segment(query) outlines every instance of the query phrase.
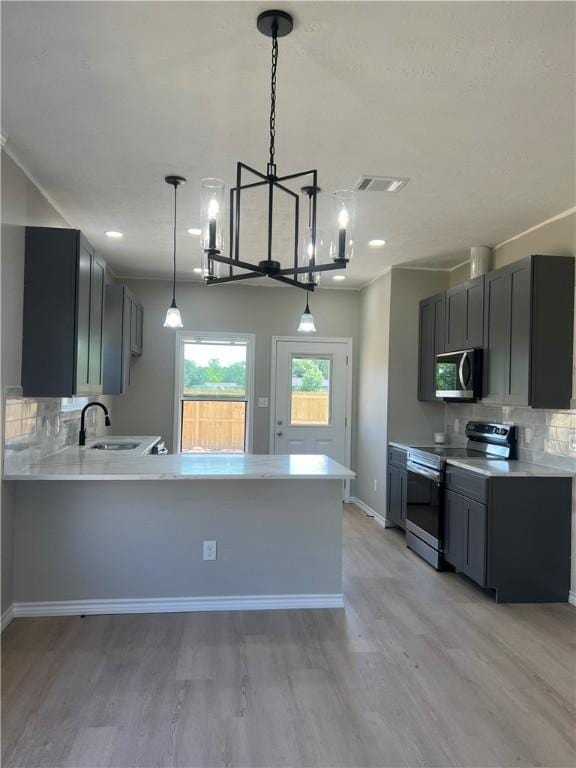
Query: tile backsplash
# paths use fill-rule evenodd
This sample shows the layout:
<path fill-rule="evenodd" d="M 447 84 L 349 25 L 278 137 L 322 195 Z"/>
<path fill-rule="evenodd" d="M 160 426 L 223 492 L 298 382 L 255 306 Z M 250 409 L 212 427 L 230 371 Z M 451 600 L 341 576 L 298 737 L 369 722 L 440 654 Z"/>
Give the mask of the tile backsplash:
<path fill-rule="evenodd" d="M 19 387 L 9 387 L 5 393 L 4 424 L 4 472 L 8 473 L 40 461 L 49 454 L 77 443 L 81 408 L 88 401 L 84 398 L 66 399 L 58 398 L 23 398 Z M 86 422 L 88 437 L 97 437 L 102 414 L 91 409 L 87 414 Z"/>
<path fill-rule="evenodd" d="M 576 472 L 576 410 L 544 410 L 513 406 L 497 406 L 477 404 L 446 404 L 446 432 L 453 443 L 465 443 L 465 425 L 470 419 L 515 424 L 518 428 L 518 453 L 520 459 L 531 462 L 565 469 Z"/>

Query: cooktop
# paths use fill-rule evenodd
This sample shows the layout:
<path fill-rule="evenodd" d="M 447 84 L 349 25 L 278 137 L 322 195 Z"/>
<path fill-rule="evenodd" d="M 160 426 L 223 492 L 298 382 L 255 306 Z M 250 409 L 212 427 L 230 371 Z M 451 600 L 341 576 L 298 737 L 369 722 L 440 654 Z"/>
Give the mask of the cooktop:
<path fill-rule="evenodd" d="M 464 447 L 458 447 L 447 445 L 441 445 L 443 446 L 438 446 L 415 449 L 410 448 L 410 453 L 431 454 L 447 458 L 451 457 L 488 458 L 484 452 Z"/>
<path fill-rule="evenodd" d="M 496 459 L 500 458 L 515 459 L 517 438 L 515 425 L 499 424 L 470 421 L 466 426 L 467 445 L 463 447 L 447 445 L 439 445 L 427 448 L 408 448 L 408 460 L 435 469 L 441 469 L 448 458 Z"/>

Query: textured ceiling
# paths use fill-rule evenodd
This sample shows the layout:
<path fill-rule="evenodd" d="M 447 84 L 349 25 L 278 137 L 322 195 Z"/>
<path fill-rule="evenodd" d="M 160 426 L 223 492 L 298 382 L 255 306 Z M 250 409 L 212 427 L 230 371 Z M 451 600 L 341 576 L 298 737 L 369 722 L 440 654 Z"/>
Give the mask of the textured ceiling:
<path fill-rule="evenodd" d="M 355 258 L 342 287 L 362 285 L 396 263 L 451 267 L 466 258 L 470 244 L 495 244 L 574 205 L 575 88 L 574 61 L 574 4 L 559 2 L 399 2 L 282 3 L 296 18 L 294 34 L 280 42 L 277 156 L 280 173 L 318 167 L 323 192 L 352 185 L 362 173 L 407 176 L 411 181 L 400 194 L 363 193 L 358 196 Z M 189 179 L 180 196 L 179 273 L 188 277 L 199 263 L 198 240 L 185 232 L 198 223 L 200 179 L 216 175 L 231 183 L 237 159 L 264 170 L 266 161 L 270 42 L 255 31 L 255 16 L 270 5 L 257 3 L 121 2 L 2 2 L 2 129 L 8 148 L 51 197 L 72 224 L 82 229 L 119 275 L 168 276 L 171 266 L 171 190 L 162 182 L 166 173 L 180 173 Z M 327 194 L 321 194 L 319 226 L 328 222 Z M 123 242 L 112 242 L 102 234 L 112 228 L 126 233 Z M 365 244 L 372 238 L 385 238 L 389 245 L 376 251 Z M 243 256 L 257 259 L 256 231 Z M 256 205 L 253 226 L 262 224 Z"/>

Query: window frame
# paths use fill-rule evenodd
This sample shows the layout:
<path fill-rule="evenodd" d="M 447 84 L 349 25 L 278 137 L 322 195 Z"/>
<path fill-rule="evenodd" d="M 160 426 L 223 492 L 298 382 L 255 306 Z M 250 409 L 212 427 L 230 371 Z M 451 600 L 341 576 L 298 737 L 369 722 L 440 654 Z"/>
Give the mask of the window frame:
<path fill-rule="evenodd" d="M 182 409 L 181 404 L 183 400 L 221 400 L 230 402 L 239 401 L 246 401 L 245 436 L 245 454 L 253 453 L 254 389 L 255 351 L 255 334 L 220 331 L 177 331 L 175 335 L 174 395 L 173 416 L 173 453 L 183 455 L 192 455 L 182 453 L 181 448 Z M 184 347 L 186 343 L 193 343 L 200 341 L 212 342 L 235 341 L 246 345 L 246 392 L 245 397 L 228 398 L 224 397 L 185 397 L 183 391 L 183 373 Z M 213 452 L 212 455 L 219 455 L 220 452 Z"/>

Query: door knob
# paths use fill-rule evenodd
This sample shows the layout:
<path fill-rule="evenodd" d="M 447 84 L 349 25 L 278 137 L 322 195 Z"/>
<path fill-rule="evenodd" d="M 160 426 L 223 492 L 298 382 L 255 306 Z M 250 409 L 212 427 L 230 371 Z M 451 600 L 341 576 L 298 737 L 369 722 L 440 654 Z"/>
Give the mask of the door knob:
<path fill-rule="evenodd" d="M 276 434 L 276 436 L 280 437 L 283 436 L 283 432 L 282 431 L 278 431 Z"/>

